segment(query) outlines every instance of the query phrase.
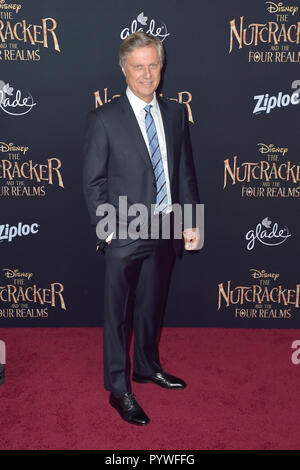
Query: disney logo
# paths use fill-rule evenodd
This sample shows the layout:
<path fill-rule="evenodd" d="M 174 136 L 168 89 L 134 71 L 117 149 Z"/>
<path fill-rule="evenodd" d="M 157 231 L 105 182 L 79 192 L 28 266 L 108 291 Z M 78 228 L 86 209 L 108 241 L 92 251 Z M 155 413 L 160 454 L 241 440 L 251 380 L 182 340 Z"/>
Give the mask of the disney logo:
<path fill-rule="evenodd" d="M 279 277 L 279 273 L 267 273 L 266 270 L 249 269 L 253 272 L 252 273 L 251 276 L 256 279 L 262 279 L 260 278 L 266 279 L 270 278 L 274 280 L 275 282 Z"/>
<path fill-rule="evenodd" d="M 170 35 L 164 22 L 161 26 L 156 26 L 156 23 L 154 19 L 151 19 L 147 25 L 148 17 L 144 16 L 144 12 L 141 12 L 137 17 L 137 18 L 132 21 L 130 28 L 124 28 L 121 32 L 120 36 L 122 40 L 126 39 L 129 35 L 138 31 L 143 31 L 154 36 L 159 38 L 163 42 L 166 37 Z M 145 25 L 148 28 L 144 28 Z M 139 24 L 142 25 L 140 28 Z"/>
<path fill-rule="evenodd" d="M 23 146 L 16 146 L 12 143 L 6 144 L 8 143 L 2 142 L 0 142 L 0 151 L 4 153 L 5 152 L 18 152 L 23 153 L 24 156 L 29 149 L 29 147 Z"/>
<path fill-rule="evenodd" d="M 5 273 L 5 277 L 10 278 L 22 278 L 20 277 L 26 278 L 29 280 L 33 277 L 33 273 L 27 273 L 21 272 L 17 269 L 12 270 L 7 268 L 3 268 L 3 270 Z"/>
<path fill-rule="evenodd" d="M 31 94 L 29 92 L 27 97 L 22 97 L 21 91 L 19 90 L 13 95 L 14 88 L 10 87 L 9 83 L 4 85 L 0 91 L 0 108 L 6 113 L 10 115 L 19 116 L 29 113 L 36 104 Z M 3 84 L 3 82 L 0 82 L 0 86 Z"/>
<path fill-rule="evenodd" d="M 262 222 L 257 224 L 255 230 L 250 230 L 247 232 L 245 238 L 250 242 L 247 244 L 247 248 L 249 251 L 254 248 L 256 240 L 265 245 L 272 246 L 276 246 L 281 244 L 285 242 L 291 235 L 288 228 L 279 229 L 277 223 L 272 224 L 272 222 L 266 217 Z"/>
<path fill-rule="evenodd" d="M 5 0 L 0 0 L 0 9 L 9 10 L 15 10 L 17 14 L 18 13 L 20 9 L 21 11 L 22 6 L 21 4 L 9 3 L 5 3 Z"/>
<path fill-rule="evenodd" d="M 299 9 L 299 7 L 295 6 L 284 6 L 282 1 L 276 4 L 276 3 L 269 1 L 268 1 L 265 3 L 271 5 L 267 7 L 267 11 L 270 13 L 291 13 L 293 17 L 294 15 Z"/>
<path fill-rule="evenodd" d="M 267 145 L 263 143 L 259 143 L 257 145 L 262 146 L 259 148 L 259 152 L 263 154 L 272 153 L 281 153 L 283 156 L 288 152 L 288 148 L 283 148 L 275 147 L 274 144 Z"/>

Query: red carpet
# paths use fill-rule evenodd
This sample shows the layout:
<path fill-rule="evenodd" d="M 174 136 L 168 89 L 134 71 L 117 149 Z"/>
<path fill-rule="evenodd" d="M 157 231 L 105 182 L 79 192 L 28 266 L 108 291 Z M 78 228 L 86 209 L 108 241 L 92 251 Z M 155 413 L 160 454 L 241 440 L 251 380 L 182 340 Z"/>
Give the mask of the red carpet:
<path fill-rule="evenodd" d="M 101 356 L 102 331 L 98 328 L 68 328 L 56 329 L 37 328 L 33 329 L 1 329 L 0 338 L 6 342 L 7 352 L 6 383 L 0 386 L 1 408 L 1 418 L 0 449 L 102 449 L 106 450 L 141 449 L 151 450 L 240 449 L 300 449 L 300 367 L 291 363 L 291 344 L 296 339 L 300 339 L 300 330 L 271 330 L 164 328 L 161 340 L 161 360 L 166 371 L 182 377 L 189 385 L 184 391 L 169 391 L 152 384 L 133 384 L 133 392 L 152 421 L 147 427 L 137 427 L 123 422 L 115 410 L 108 405 L 108 393 L 103 387 Z"/>

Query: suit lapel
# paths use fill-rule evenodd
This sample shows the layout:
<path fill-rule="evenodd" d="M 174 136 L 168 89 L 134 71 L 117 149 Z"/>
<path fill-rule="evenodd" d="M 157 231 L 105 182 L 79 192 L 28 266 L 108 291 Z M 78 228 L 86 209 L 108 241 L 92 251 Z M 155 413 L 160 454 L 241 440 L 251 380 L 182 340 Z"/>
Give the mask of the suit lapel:
<path fill-rule="evenodd" d="M 141 131 L 135 115 L 135 114 L 125 93 L 118 99 L 122 109 L 122 118 L 124 121 L 124 127 L 128 132 L 129 139 L 132 144 L 136 147 L 139 153 L 143 159 L 146 165 L 152 172 L 154 175 L 152 164 L 150 160 L 149 153 L 146 145 Z"/>
<path fill-rule="evenodd" d="M 128 131 L 130 141 L 137 149 L 149 170 L 151 170 L 154 176 L 153 169 L 148 150 L 138 123 L 133 110 L 127 97 L 126 92 L 118 99 L 122 109 L 122 118 L 124 121 L 124 126 Z M 157 94 L 157 99 L 161 113 L 164 128 L 166 144 L 169 175 L 170 183 L 172 179 L 174 159 L 173 158 L 173 142 L 172 119 L 172 115 L 167 105 L 166 101 L 161 99 L 161 97 Z"/>

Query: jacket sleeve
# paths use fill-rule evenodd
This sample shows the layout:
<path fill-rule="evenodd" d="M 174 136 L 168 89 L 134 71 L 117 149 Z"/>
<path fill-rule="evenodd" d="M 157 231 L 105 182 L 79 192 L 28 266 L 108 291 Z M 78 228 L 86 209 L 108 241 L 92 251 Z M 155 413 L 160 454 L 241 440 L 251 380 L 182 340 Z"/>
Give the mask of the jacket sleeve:
<path fill-rule="evenodd" d="M 184 217 L 184 228 L 191 228 L 196 227 L 196 213 L 197 205 L 200 204 L 195 169 L 193 158 L 189 127 L 187 110 L 185 106 L 182 106 L 182 115 L 183 137 L 180 159 L 180 175 L 179 179 L 180 191 L 180 199 L 181 205 L 187 204 L 189 205 L 188 209 L 185 213 L 187 217 Z"/>
<path fill-rule="evenodd" d="M 100 116 L 93 111 L 88 114 L 88 115 L 83 148 L 84 155 L 83 168 L 83 191 L 92 226 L 96 227 L 97 223 L 101 218 L 101 216 L 96 216 L 96 211 L 98 206 L 107 202 L 107 168 L 109 153 L 108 139 Z"/>

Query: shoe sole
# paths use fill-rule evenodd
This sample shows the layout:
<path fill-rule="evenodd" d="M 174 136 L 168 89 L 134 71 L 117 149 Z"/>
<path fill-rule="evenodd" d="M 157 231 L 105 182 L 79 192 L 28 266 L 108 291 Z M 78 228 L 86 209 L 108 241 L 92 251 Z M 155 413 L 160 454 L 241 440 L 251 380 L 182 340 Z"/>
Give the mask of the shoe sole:
<path fill-rule="evenodd" d="M 151 380 L 143 379 L 139 379 L 131 377 L 134 382 L 141 383 L 152 383 L 166 389 L 171 390 L 182 390 L 186 388 L 186 384 L 185 386 L 177 387 L 169 387 L 158 383 Z"/>
<path fill-rule="evenodd" d="M 149 424 L 150 420 L 148 422 L 144 423 L 140 423 L 132 421 L 126 419 L 122 416 L 121 415 L 116 405 L 110 400 L 109 402 L 111 406 L 115 409 L 123 420 L 131 424 L 139 426 L 144 426 L 148 424 Z"/>

